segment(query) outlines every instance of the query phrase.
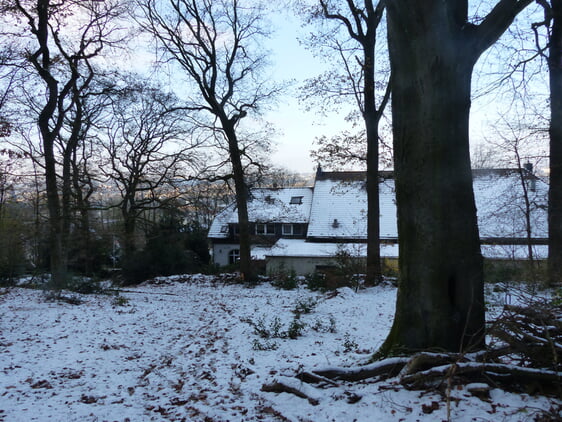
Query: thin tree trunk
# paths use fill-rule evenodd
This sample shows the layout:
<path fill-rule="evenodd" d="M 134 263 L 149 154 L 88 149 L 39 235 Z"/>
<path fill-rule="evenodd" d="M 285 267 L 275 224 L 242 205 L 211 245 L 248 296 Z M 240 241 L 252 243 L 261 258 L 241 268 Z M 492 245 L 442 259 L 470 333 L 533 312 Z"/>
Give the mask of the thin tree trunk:
<path fill-rule="evenodd" d="M 239 228 L 240 262 L 239 260 L 241 277 L 246 281 L 253 282 L 255 275 L 251 263 L 251 246 L 248 210 L 247 205 L 249 197 L 248 187 L 245 181 L 244 170 L 241 159 L 241 154 L 238 146 L 238 142 L 235 131 L 231 121 L 223 123 L 224 132 L 228 139 L 230 159 L 232 165 L 236 196 L 236 200 Z"/>
<path fill-rule="evenodd" d="M 382 274 L 380 250 L 380 215 L 379 192 L 379 121 L 386 104 L 381 105 L 381 110 L 377 110 L 375 102 L 375 62 L 374 35 L 369 42 L 363 46 L 365 59 L 364 70 L 364 117 L 366 129 L 367 145 L 367 195 L 368 207 L 367 230 L 367 252 L 366 285 L 377 285 L 382 279 Z"/>
<path fill-rule="evenodd" d="M 553 16 L 549 55 L 550 87 L 550 101 L 551 113 L 549 135 L 550 133 L 550 177 L 549 200 L 549 245 L 548 268 L 548 283 L 553 284 L 562 282 L 562 0 L 551 0 Z"/>
<path fill-rule="evenodd" d="M 534 283 L 536 280 L 535 267 L 532 237 L 532 226 L 531 222 L 532 212 L 529 194 L 529 188 L 527 183 L 534 175 L 529 171 L 523 167 L 519 154 L 519 151 L 516 151 L 516 156 L 519 175 L 521 185 L 523 194 L 523 198 L 525 206 L 524 210 L 525 228 L 527 253 L 529 276 L 531 277 L 530 281 Z M 532 183 L 532 181 L 528 182 Z"/>
<path fill-rule="evenodd" d="M 124 233 L 123 246 L 123 253 L 125 257 L 130 257 L 136 250 L 135 234 L 136 230 L 136 216 L 134 211 L 131 211 L 130 206 L 127 205 L 127 200 L 122 207 L 123 226 L 124 228 L 123 235 Z"/>

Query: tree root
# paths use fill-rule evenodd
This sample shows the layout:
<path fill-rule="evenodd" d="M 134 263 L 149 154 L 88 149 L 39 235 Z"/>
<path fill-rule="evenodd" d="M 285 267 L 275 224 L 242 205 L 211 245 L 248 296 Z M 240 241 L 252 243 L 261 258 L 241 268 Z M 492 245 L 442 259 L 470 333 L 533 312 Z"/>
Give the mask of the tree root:
<path fill-rule="evenodd" d="M 450 389 L 452 385 L 477 385 L 474 394 L 486 396 L 490 387 L 500 387 L 507 391 L 532 394 L 538 393 L 562 398 L 562 306 L 543 303 L 527 307 L 507 306 L 503 315 L 491 325 L 490 334 L 504 342 L 500 348 L 484 350 L 474 353 L 441 353 L 421 352 L 409 357 L 395 357 L 382 360 L 365 366 L 349 368 L 333 368 L 317 369 L 301 372 L 296 375 L 297 379 L 284 377 L 262 387 L 262 391 L 288 392 L 306 399 L 312 404 L 319 404 L 315 389 L 306 388 L 306 384 L 313 384 L 317 388 L 341 387 L 337 381 L 345 382 L 370 381 L 375 382 L 395 377 L 405 389 L 439 389 L 444 392 Z"/>

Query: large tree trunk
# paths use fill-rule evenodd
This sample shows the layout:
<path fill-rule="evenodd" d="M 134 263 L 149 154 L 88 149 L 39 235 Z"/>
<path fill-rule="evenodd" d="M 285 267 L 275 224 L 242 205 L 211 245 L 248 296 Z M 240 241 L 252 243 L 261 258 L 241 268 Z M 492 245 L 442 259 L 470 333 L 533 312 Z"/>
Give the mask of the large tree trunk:
<path fill-rule="evenodd" d="M 381 355 L 398 348 L 413 349 L 437 348 L 454 351 L 483 346 L 485 324 L 483 286 L 483 272 L 469 155 L 469 123 L 471 77 L 474 64 L 480 55 L 496 41 L 531 0 L 499 0 L 487 16 L 477 25 L 468 22 L 468 0 L 425 0 L 393 0 L 387 4 L 389 50 L 392 75 L 391 81 L 400 264 L 400 277 L 395 318 L 391 332 L 381 350 Z"/>
<path fill-rule="evenodd" d="M 446 19 L 440 22 L 448 7 L 437 4 L 408 7 L 412 4 L 390 2 L 387 7 L 389 46 L 392 75 L 392 103 L 400 265 L 400 279 L 394 324 L 382 352 L 402 347 L 410 350 L 433 348 L 458 351 L 470 346 L 482 346 L 484 341 L 484 321 L 483 272 L 469 155 L 469 121 L 471 77 L 475 57 L 464 49 L 462 42 L 446 24 Z"/>
<path fill-rule="evenodd" d="M 549 245 L 548 268 L 548 279 L 550 284 L 562 282 L 562 2 L 558 0 L 552 0 L 552 7 L 553 17 L 549 56 L 550 86 L 550 104 L 551 108 L 550 131 L 550 177 L 549 200 Z"/>

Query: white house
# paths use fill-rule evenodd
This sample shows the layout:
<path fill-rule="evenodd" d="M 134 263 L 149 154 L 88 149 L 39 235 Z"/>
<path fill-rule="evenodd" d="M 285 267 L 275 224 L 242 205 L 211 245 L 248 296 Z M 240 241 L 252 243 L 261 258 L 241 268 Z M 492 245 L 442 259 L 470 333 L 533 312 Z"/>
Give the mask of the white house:
<path fill-rule="evenodd" d="M 294 188 L 262 188 L 252 190 L 248 210 L 252 234 L 252 257 L 257 260 L 265 260 L 268 271 L 278 268 L 293 269 L 298 274 L 312 273 L 320 266 L 331 265 L 337 252 L 343 249 L 355 256 L 366 256 L 367 200 L 364 172 L 324 172 L 319 169 L 312 187 Z M 473 170 L 473 182 L 483 254 L 485 258 L 502 259 L 526 259 L 528 252 L 526 214 L 530 215 L 530 229 L 534 259 L 545 259 L 547 254 L 547 184 L 527 170 L 507 169 Z M 381 257 L 389 262 L 398 258 L 398 237 L 393 172 L 380 172 L 380 225 Z M 238 222 L 235 204 L 231 204 L 217 215 L 210 228 L 208 236 L 211 243 L 214 262 L 222 266 L 235 263 L 239 256 L 237 237 Z M 525 200 L 524 187 L 527 192 L 528 208 Z"/>

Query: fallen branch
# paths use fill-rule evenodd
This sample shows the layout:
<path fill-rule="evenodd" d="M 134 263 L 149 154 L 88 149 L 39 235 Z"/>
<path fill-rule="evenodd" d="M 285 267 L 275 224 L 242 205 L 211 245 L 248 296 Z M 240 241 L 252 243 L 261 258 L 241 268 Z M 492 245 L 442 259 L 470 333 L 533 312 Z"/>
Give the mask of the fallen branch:
<path fill-rule="evenodd" d="M 283 377 L 276 379 L 271 383 L 262 385 L 261 391 L 268 392 L 283 393 L 288 393 L 296 395 L 298 397 L 308 400 L 309 403 L 313 405 L 318 405 L 320 401 L 319 397 L 314 397 L 315 394 L 310 390 L 310 387 L 306 388 L 306 384 L 299 382 L 292 378 Z"/>
<path fill-rule="evenodd" d="M 326 384 L 333 387 L 337 387 L 340 385 L 331 379 L 311 372 L 305 371 L 297 374 L 296 378 L 304 382 L 311 384 L 319 384 L 317 385 L 323 388 Z"/>
<path fill-rule="evenodd" d="M 332 380 L 357 381 L 378 377 L 385 379 L 397 375 L 408 362 L 411 358 L 403 357 L 396 357 L 394 358 L 390 358 L 361 367 L 349 368 L 330 368 L 313 370 L 312 373 Z"/>
<path fill-rule="evenodd" d="M 562 372 L 558 372 L 549 370 L 542 370 L 511 365 L 491 363 L 460 362 L 431 368 L 424 371 L 414 373 L 403 376 L 400 381 L 406 388 L 413 389 L 427 388 L 452 376 L 457 377 L 461 376 L 468 377 L 479 380 L 491 380 L 507 387 L 512 388 L 519 384 L 535 388 L 539 387 L 551 391 L 560 393 L 560 387 L 562 380 Z"/>

